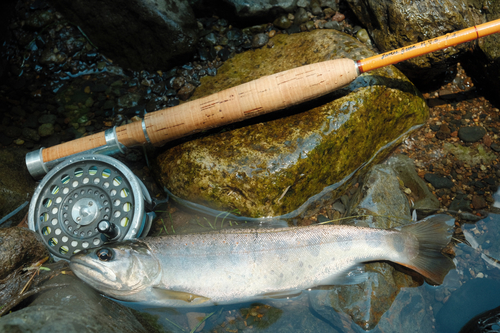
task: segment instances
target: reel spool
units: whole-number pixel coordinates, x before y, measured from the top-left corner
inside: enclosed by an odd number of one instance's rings
[[[52,169],[42,180],[35,191],[29,208],[28,219],[29,228],[40,235],[45,245],[56,260],[62,259],[69,260],[72,255],[82,250],[100,246],[107,241],[119,241],[147,236],[154,216],[154,212],[146,213],[146,206],[152,206],[152,200],[144,184],[121,162],[108,156],[92,154],[84,154],[69,158]]]

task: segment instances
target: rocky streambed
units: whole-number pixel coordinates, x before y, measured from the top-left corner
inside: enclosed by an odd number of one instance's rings
[[[386,228],[408,223],[414,210],[419,219],[432,213],[447,212],[456,218],[456,237],[463,239],[462,229],[477,238],[475,250],[459,244],[454,251],[457,266],[440,287],[429,287],[420,277],[384,263],[369,264],[370,278],[363,286],[339,286],[292,300],[279,300],[236,307],[168,315],[158,310],[140,309],[139,324],[129,310],[111,302],[106,311],[118,321],[116,313],[127,313],[125,326],[135,329],[179,331],[197,329],[215,331],[298,330],[352,332],[373,329],[383,331],[445,332],[449,324],[458,329],[474,316],[498,306],[482,291],[486,285],[496,290],[499,275],[493,261],[484,261],[484,254],[496,256],[494,239],[497,204],[495,198],[500,176],[498,128],[500,122],[498,96],[489,92],[498,90],[497,76],[498,58],[491,51],[497,37],[491,37],[393,67],[389,67],[361,76],[348,87],[324,98],[271,115],[182,139],[161,148],[132,149],[126,155],[116,155],[144,182],[154,198],[167,199],[166,188],[173,196],[158,212],[149,236],[214,230],[273,216],[295,225],[310,225],[358,215],[359,224]],[[26,226],[24,216],[36,183],[27,172],[23,160],[27,151],[48,147],[130,122],[139,121],[145,113],[182,103],[268,74],[319,61],[343,57],[357,59],[394,48],[496,18],[500,9],[455,0],[440,4],[432,18],[440,17],[439,28],[413,29],[415,36],[406,36],[400,25],[416,24],[410,11],[421,10],[412,2],[389,10],[386,18],[379,7],[362,7],[349,1],[310,1],[274,3],[242,11],[238,0],[214,6],[202,1],[190,3],[193,9],[180,25],[193,40],[179,43],[171,56],[151,58],[139,51],[133,61],[109,51],[111,35],[121,46],[129,35],[131,45],[139,48],[141,36],[105,29],[95,22],[86,30],[84,17],[97,10],[90,5],[79,13],[42,1],[18,1],[9,24],[9,35],[2,47],[2,118],[0,136],[0,211],[1,227]],[[64,278],[57,282],[55,291],[36,300],[27,297],[17,309],[29,306],[0,319],[7,326],[14,320],[44,322],[28,314],[50,302],[58,312],[58,299],[83,297],[93,293],[84,286],[66,290]],[[20,294],[35,268],[23,271],[23,267],[53,267],[48,263],[32,266],[47,255],[38,250],[38,256],[12,257],[7,246],[5,257],[11,259],[10,279],[2,276],[2,297],[11,299]],[[67,269],[55,267],[39,274],[65,275]],[[469,312],[459,300],[465,297],[478,306]],[[165,30],[148,31],[158,41],[164,40]],[[13,243],[29,244],[21,231]],[[102,302],[98,294],[85,298],[85,302]],[[35,278],[31,290],[42,286],[43,279]],[[122,13],[108,18],[108,23],[128,16]],[[414,328],[414,314],[419,314],[420,328]],[[237,14],[236,19],[227,14],[227,6]],[[374,16],[380,18],[381,28],[371,21]],[[461,318],[455,317],[456,309],[465,311]],[[143,316],[156,322],[152,329]],[[474,292],[484,297],[474,301]],[[75,317],[64,325],[82,320]]]

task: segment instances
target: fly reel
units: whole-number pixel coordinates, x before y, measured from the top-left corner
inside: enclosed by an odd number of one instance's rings
[[[87,248],[97,247],[108,241],[117,241],[147,236],[154,216],[154,212],[146,213],[146,207],[152,206],[152,200],[145,186],[123,163],[109,156],[94,154],[84,154],[71,157],[53,168],[43,179],[35,191],[30,205],[28,217],[29,228],[39,233],[45,245],[56,260],[61,259],[69,260],[72,255]]]

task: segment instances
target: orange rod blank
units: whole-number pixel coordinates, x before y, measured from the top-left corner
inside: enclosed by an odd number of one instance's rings
[[[366,72],[382,67],[400,62],[412,58],[466,42],[474,40],[500,31],[500,19],[498,19],[493,21],[476,26],[451,33],[435,38],[411,45],[361,60],[358,60],[357,63],[360,74]]]

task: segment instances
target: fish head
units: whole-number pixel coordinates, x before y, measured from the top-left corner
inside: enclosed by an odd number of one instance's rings
[[[82,251],[72,256],[70,260],[70,267],[77,276],[95,289],[112,297],[121,298],[139,293],[143,290],[155,284],[161,277],[161,268],[159,262],[146,244],[138,240],[132,240],[123,242],[106,245],[102,247]]]

